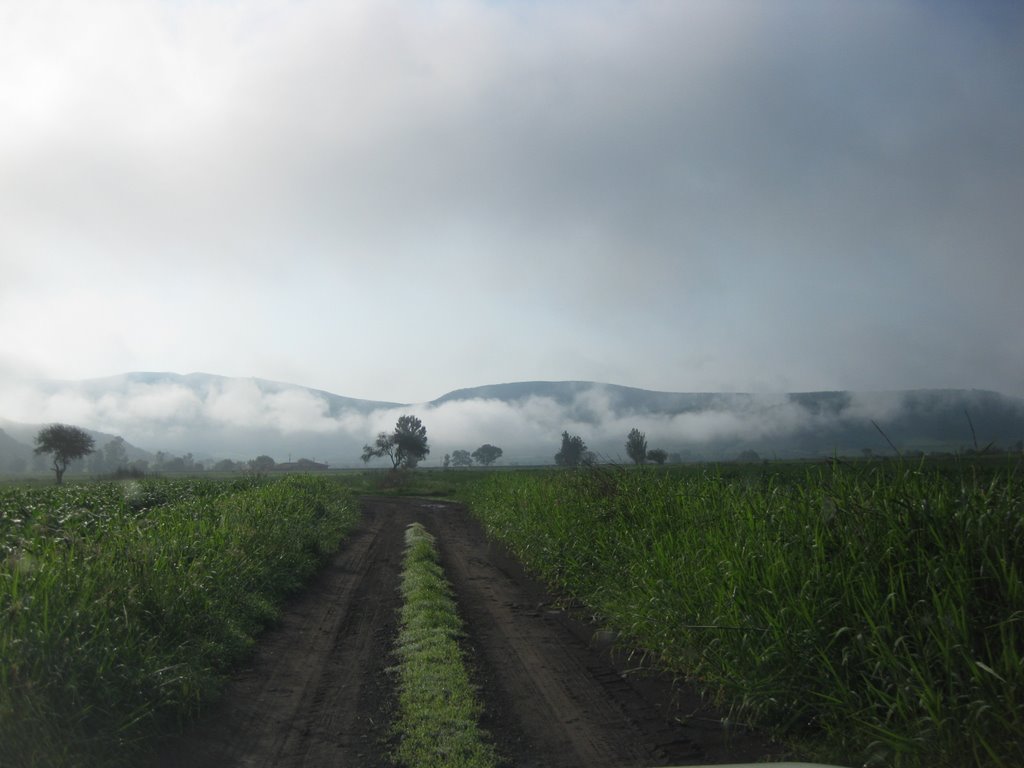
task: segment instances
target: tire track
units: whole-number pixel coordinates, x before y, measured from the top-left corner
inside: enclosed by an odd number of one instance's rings
[[[388,685],[383,678],[396,626],[397,588],[405,526],[413,519],[403,504],[386,501],[363,504],[363,519],[325,569],[301,595],[285,609],[281,622],[261,639],[249,667],[235,676],[219,703],[182,737],[165,743],[155,763],[159,768],[293,767],[381,765],[386,750]]]
[[[433,512],[446,523],[437,527],[444,568],[449,575],[485,680],[484,697],[502,720],[511,723],[510,732],[494,734],[514,765],[533,768],[583,766],[601,768],[755,761],[779,752],[756,733],[726,730],[719,715],[704,704],[697,692],[660,677],[625,675],[630,665],[595,639],[594,628],[553,607],[553,597],[525,573],[521,565],[499,544],[488,541],[479,523],[460,505],[433,504]]]
[[[634,766],[646,764],[652,760],[627,716],[594,675],[595,661],[588,657],[587,649],[545,617],[545,612],[529,601],[517,583],[495,566],[487,554],[496,548],[481,544],[468,522],[453,526],[439,539],[446,570],[454,585],[460,608],[489,675],[493,676],[492,688],[497,687],[520,725],[522,739],[515,747],[515,766],[595,766]],[[458,516],[457,510],[447,510],[448,516]]]
[[[475,683],[480,686],[485,712],[482,724],[509,765],[525,768],[601,768],[751,761],[772,754],[767,742],[753,734],[728,734],[695,693],[654,678],[626,676],[609,651],[593,648],[591,628],[552,607],[552,597],[500,545],[488,542],[480,525],[462,505],[418,499],[364,497],[361,522],[319,576],[285,608],[281,622],[260,640],[248,667],[237,674],[218,703],[183,735],[166,741],[148,764],[161,768],[322,768],[373,768],[390,765],[390,725],[396,702],[391,666],[401,600],[398,590],[406,525],[422,521],[437,536],[442,565],[453,587]]]

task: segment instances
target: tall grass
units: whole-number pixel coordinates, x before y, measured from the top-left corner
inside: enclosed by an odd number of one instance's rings
[[[354,516],[345,494],[321,479],[291,477],[274,482],[147,481],[122,485],[114,483],[29,492],[12,489],[0,494],[0,641],[0,766],[133,765],[133,748],[158,730],[193,715],[215,694],[226,670],[249,648],[257,631],[276,616],[276,604],[315,569],[323,556],[335,549]]]
[[[459,642],[462,635],[462,626],[451,590],[442,570],[433,537],[417,522],[407,529],[407,547],[401,584],[402,599],[401,626],[396,648],[400,711],[394,728],[399,741],[395,756],[400,764],[414,768],[494,768],[498,761],[493,745],[478,724],[483,710],[470,678]]]
[[[524,561],[550,582],[578,596],[608,623],[674,670],[699,680],[733,708],[733,716],[762,723],[812,745],[808,756],[845,763],[902,766],[1024,766],[1024,488],[1011,468],[978,476],[968,466],[950,477],[917,465],[892,467],[811,469],[799,483],[768,476],[728,480],[713,472],[683,477],[649,471],[608,471],[552,474],[544,478],[495,473],[478,492],[472,504],[492,533],[508,542]]]

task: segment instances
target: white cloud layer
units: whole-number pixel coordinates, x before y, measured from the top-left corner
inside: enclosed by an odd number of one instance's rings
[[[282,461],[291,453],[329,460],[334,466],[358,464],[361,447],[381,432],[391,432],[399,416],[414,413],[427,426],[432,452],[429,464],[438,464],[445,453],[458,449],[471,450],[486,442],[502,446],[507,462],[550,463],[564,431],[579,435],[606,460],[623,461],[625,436],[635,427],[646,434],[650,446],[704,455],[732,457],[741,446],[793,450],[786,440],[800,433],[821,434],[853,425],[865,429],[873,421],[888,425],[897,422],[909,410],[905,392],[848,393],[837,397],[834,407],[806,407],[789,395],[680,395],[687,405],[652,405],[641,395],[631,395],[600,385],[577,386],[572,394],[530,394],[515,400],[487,397],[393,406],[377,403],[354,403],[303,388],[263,381],[202,376],[184,377],[150,374],[145,377],[120,377],[97,381],[0,384],[0,400],[8,406],[7,418],[30,424],[65,422],[123,437],[137,447],[218,458],[248,459],[265,452]],[[966,401],[959,399],[953,404],[958,419]],[[932,402],[940,402],[943,395],[933,394]]]
[[[356,1],[355,2],[55,2],[0,5],[0,372],[80,379],[134,370],[202,371],[286,380],[365,398],[424,401],[462,385],[532,379],[591,379],[676,391],[760,391],[977,386],[1024,394],[1023,285],[1024,200],[1024,45],[1024,10],[1002,3],[653,1],[529,3]],[[315,403],[277,403],[246,412],[259,423],[324,422]],[[221,411],[247,407],[240,394]]]

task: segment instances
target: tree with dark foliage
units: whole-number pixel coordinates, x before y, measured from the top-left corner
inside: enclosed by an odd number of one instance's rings
[[[588,450],[582,438],[576,435],[569,435],[568,431],[563,431],[562,436],[562,443],[561,450],[554,456],[556,465],[564,467],[578,467],[587,458]]]
[[[495,461],[502,456],[503,450],[499,447],[489,444],[484,444],[477,449],[472,453],[472,457],[480,464],[484,466],[489,466]]]
[[[662,449],[651,449],[647,454],[647,456],[650,460],[659,465],[663,465],[667,459],[667,453]]]
[[[647,444],[645,434],[641,432],[636,428],[633,428],[629,434],[625,445],[628,456],[638,465],[644,464],[647,459]]]
[[[473,458],[469,452],[465,450],[458,449],[453,451],[451,455],[451,466],[456,467],[467,467],[471,466],[473,462]]]
[[[403,415],[398,418],[394,432],[390,434],[383,432],[379,433],[373,446],[365,444],[361,458],[365,462],[369,462],[370,458],[386,456],[391,459],[394,469],[401,467],[414,468],[429,452],[425,427],[417,417],[410,415]]]
[[[396,452],[400,458],[400,464],[410,468],[415,467],[419,461],[426,457],[430,452],[426,435],[427,429],[417,417],[410,415],[402,415],[397,421],[394,436]]]
[[[255,472],[267,472],[274,469],[276,463],[274,459],[267,455],[261,455],[248,462],[250,469]]]
[[[53,454],[52,467],[56,475],[56,484],[61,484],[64,473],[70,461],[81,458],[91,453],[94,449],[94,439],[81,429],[76,427],[62,424],[54,424],[40,430],[35,439],[36,445],[34,451],[35,455]]]

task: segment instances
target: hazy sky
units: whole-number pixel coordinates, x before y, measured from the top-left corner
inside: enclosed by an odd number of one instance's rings
[[[0,2],[0,377],[89,378],[136,370],[200,372],[283,380],[355,397],[410,402],[429,400],[457,387],[530,379],[586,379],[673,391],[796,391],[845,388],[977,387],[1024,395],[1024,4],[883,1],[433,2]]]

